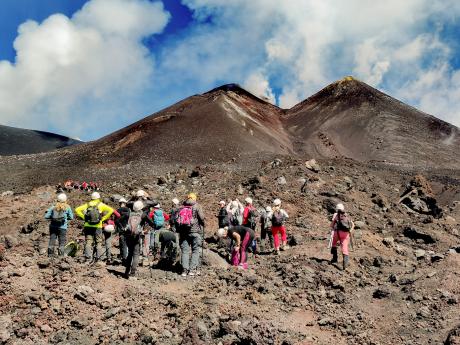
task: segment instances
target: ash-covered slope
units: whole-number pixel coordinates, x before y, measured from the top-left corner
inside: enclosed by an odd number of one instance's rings
[[[458,152],[460,132],[458,128],[448,123],[419,111],[351,77],[347,77],[328,86],[314,95],[287,111],[284,121],[286,129],[292,134],[295,152],[327,157],[348,157],[360,161],[385,161],[393,163],[423,166],[427,165],[448,168],[460,168],[460,156]]]
[[[142,157],[161,162],[194,163],[206,162],[210,159],[220,161],[227,161],[242,154],[252,154],[261,152],[278,153],[282,154],[293,152],[289,135],[285,132],[280,119],[280,109],[256,97],[234,84],[229,84],[200,95],[193,96],[88,145],[84,149],[94,150],[110,159],[127,161]]]
[[[6,155],[29,154],[51,151],[52,150],[81,143],[80,141],[56,134],[47,132],[24,129],[0,125],[0,155]]]

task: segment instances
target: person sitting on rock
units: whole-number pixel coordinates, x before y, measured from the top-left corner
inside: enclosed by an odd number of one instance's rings
[[[331,265],[338,262],[337,244],[340,240],[340,246],[342,251],[343,257],[343,270],[346,270],[349,262],[349,250],[348,246],[350,241],[350,234],[354,229],[355,226],[351,218],[345,211],[344,205],[340,202],[336,207],[336,212],[333,216],[331,226],[331,230],[333,233],[333,237],[331,251],[332,256]]]
[[[48,256],[54,256],[56,241],[57,239],[59,244],[58,249],[59,256],[64,256],[64,248],[66,244],[66,238],[68,226],[68,222],[74,218],[74,216],[71,207],[67,203],[67,197],[65,193],[60,193],[57,197],[57,202],[46,211],[45,215],[45,219],[49,220],[50,222],[49,228],[50,236],[48,248]]]
[[[75,212],[77,216],[85,221],[83,231],[85,238],[84,254],[87,261],[93,260],[98,261],[102,255],[102,243],[104,239],[102,230],[104,222],[108,220],[114,211],[111,207],[105,204],[101,200],[101,195],[97,192],[93,192],[91,195],[91,201],[80,206],[75,209]]]
[[[280,247],[280,240],[278,235],[281,234],[281,250],[285,250],[289,248],[287,244],[287,238],[285,226],[284,227],[285,222],[289,217],[286,211],[281,208],[281,200],[276,198],[273,202],[273,210],[271,219],[273,240],[274,239],[275,254],[279,255]]]
[[[232,265],[244,269],[248,269],[247,259],[249,247],[255,237],[255,231],[247,227],[241,226],[232,226],[230,227],[225,227],[219,229],[217,234],[219,238],[229,238],[233,240],[234,244],[233,249],[231,255],[231,261]]]

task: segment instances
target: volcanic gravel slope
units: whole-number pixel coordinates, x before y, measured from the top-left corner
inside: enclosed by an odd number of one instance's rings
[[[80,143],[80,141],[56,134],[40,131],[16,128],[7,126],[0,125],[0,155],[12,155],[29,154],[45,152],[73,145]]]
[[[305,152],[316,156],[352,158],[359,161],[383,161],[399,164],[440,167],[438,166],[460,168],[460,157],[458,150],[460,143],[460,131],[457,127],[419,111],[351,77],[347,77],[328,86],[309,98],[288,110],[285,119],[285,126],[292,135],[294,142],[294,149],[298,152]]]
[[[54,187],[42,186],[26,193],[0,197],[0,318],[0,342],[7,344],[254,344],[363,344],[393,345],[398,344],[456,344],[460,330],[458,312],[460,296],[460,239],[459,235],[460,203],[460,173],[451,173],[448,178],[435,171],[413,179],[414,171],[343,160],[318,161],[317,172],[308,169],[302,160],[279,156],[268,164],[234,172],[225,165],[205,165],[194,171],[182,169],[171,170],[163,176],[146,175],[136,181],[121,179],[114,173],[110,185],[105,185],[102,195],[107,198],[118,192],[125,196],[138,188],[145,188],[151,196],[166,206],[174,196],[181,196],[192,190],[197,192],[207,219],[205,259],[201,277],[183,279],[175,272],[140,267],[138,280],[125,280],[119,276],[123,269],[119,264],[105,267],[83,264],[71,258],[49,260],[46,256],[48,224],[42,219],[44,210],[54,200]],[[274,197],[280,197],[290,217],[286,225],[292,247],[278,256],[266,254],[249,258],[250,270],[244,271],[230,268],[221,255],[225,255],[225,243],[219,243],[213,236],[216,229],[216,202],[237,196],[241,199],[248,195],[253,197],[258,208],[270,203]],[[328,228],[333,207],[339,201],[343,201],[358,226],[349,270],[343,272],[339,265],[329,265]],[[413,208],[421,205],[424,192],[438,200],[443,213],[437,217],[411,210],[399,202],[408,185],[416,188]],[[69,203],[74,207],[87,200],[90,195],[80,191],[69,193]],[[81,222],[75,221],[70,225],[69,238],[81,238]]]

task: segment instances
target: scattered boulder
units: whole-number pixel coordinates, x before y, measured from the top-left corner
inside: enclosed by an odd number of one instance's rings
[[[387,298],[391,294],[390,290],[386,287],[384,286],[382,286],[378,288],[373,292],[373,298],[380,299]]]
[[[399,202],[405,206],[412,211],[421,214],[430,215],[436,218],[441,218],[443,214],[443,210],[437,205],[437,200],[434,198],[432,189],[430,185],[426,179],[422,175],[417,175],[412,179],[406,187],[405,192],[401,196]]]
[[[287,182],[285,177],[283,176],[281,176],[277,178],[276,181],[279,185],[285,185]]]
[[[311,160],[305,162],[305,167],[310,170],[316,173],[320,172],[321,169],[319,165],[318,164],[315,159],[311,159]]]
[[[429,234],[427,234],[416,229],[412,227],[405,227],[403,230],[403,234],[404,236],[413,240],[421,240],[423,243],[428,244],[433,244],[437,241],[434,237]]]
[[[460,324],[450,331],[448,335],[446,341],[445,339],[444,345],[460,345]]]
[[[5,244],[5,248],[8,249],[10,249],[14,247],[19,243],[18,239],[14,236],[10,235],[5,235],[2,242]]]
[[[14,195],[14,192],[12,191],[6,191],[1,193],[1,197],[5,198],[6,197],[10,197]]]
[[[113,194],[110,199],[111,199],[111,201],[118,204],[120,199],[124,198],[123,197],[122,195],[118,194]]]
[[[425,258],[426,254],[426,251],[422,249],[418,249],[415,251],[415,255],[417,260],[421,260],[421,259]]]
[[[361,229],[365,228],[366,224],[364,221],[356,221],[354,222],[355,226],[355,229]]]
[[[0,315],[0,343],[3,344],[7,343],[11,336],[12,318],[8,315]]]
[[[24,226],[22,226],[20,231],[25,234],[29,234],[38,229],[40,222],[40,220],[36,220],[36,221],[30,223]]]
[[[91,298],[95,291],[90,287],[86,285],[80,285],[82,286],[78,286],[77,291],[75,294],[75,298],[85,302],[89,302],[90,300],[90,296]]]

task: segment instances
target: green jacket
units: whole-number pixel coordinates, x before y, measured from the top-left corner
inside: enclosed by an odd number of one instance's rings
[[[101,221],[97,224],[93,225],[86,222],[85,221],[84,227],[102,228],[105,221],[110,218],[110,217],[114,211],[111,207],[103,203],[99,200],[93,200],[80,206],[75,209],[75,212],[78,217],[84,220],[85,218],[85,213],[88,208],[88,207],[97,205],[99,212],[103,215]]]

